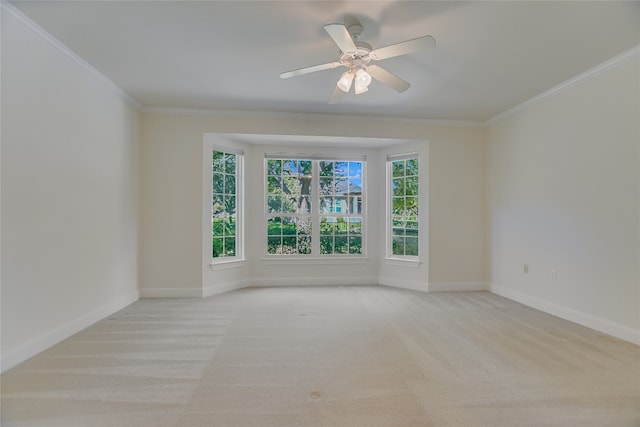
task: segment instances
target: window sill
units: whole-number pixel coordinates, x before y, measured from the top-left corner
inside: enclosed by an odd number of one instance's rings
[[[422,263],[423,262],[418,259],[412,259],[392,258],[385,258],[384,263],[390,265],[405,267],[412,268],[419,268]]]
[[[366,257],[355,256],[351,257],[346,256],[344,257],[274,257],[262,258],[262,263],[265,265],[337,265],[343,265],[364,264],[368,263],[370,259]]]
[[[215,261],[209,262],[209,266],[212,271],[217,270],[221,270],[228,269],[245,267],[247,263],[247,259],[231,259],[233,260]]]

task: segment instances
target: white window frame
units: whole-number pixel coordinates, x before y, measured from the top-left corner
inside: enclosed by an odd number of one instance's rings
[[[422,255],[426,248],[423,248],[422,242],[423,224],[422,217],[424,208],[421,195],[422,191],[422,177],[424,173],[422,166],[422,162],[419,153],[414,151],[400,154],[391,154],[387,156],[386,161],[386,215],[385,225],[386,223],[385,239],[386,243],[385,248],[386,259],[390,260],[405,261],[413,263],[419,263]],[[418,196],[418,256],[408,255],[393,255],[393,199],[392,182],[393,178],[392,163],[395,161],[413,159],[418,159],[419,170],[418,173],[418,183],[419,187]]]
[[[213,267],[245,260],[244,241],[244,166],[245,157],[243,150],[217,145],[212,145],[208,151],[209,155],[208,158],[209,170],[210,170],[208,183],[209,203],[209,223],[208,242],[210,265]],[[236,169],[235,173],[236,183],[236,256],[226,257],[213,257],[213,249],[212,245],[213,231],[211,225],[213,197],[213,179],[212,164],[213,154],[215,151],[233,154],[236,156]]]
[[[367,205],[368,201],[367,192],[367,156],[345,156],[285,153],[265,153],[263,164],[263,210],[264,214],[263,259],[267,261],[285,260],[316,261],[335,259],[350,260],[367,260]],[[268,254],[267,224],[267,218],[278,215],[269,213],[267,200],[268,196],[267,163],[268,159],[289,160],[312,160],[311,206],[312,204],[311,219],[312,228],[311,237],[311,254]],[[362,238],[362,249],[360,254],[320,254],[320,217],[328,215],[320,213],[319,176],[319,165],[320,161],[345,162],[362,162],[362,201],[361,214],[357,215],[362,218],[361,234]],[[328,216],[348,216],[348,214],[340,213],[335,213]]]

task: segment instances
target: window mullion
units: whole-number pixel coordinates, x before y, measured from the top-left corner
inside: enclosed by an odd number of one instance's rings
[[[311,213],[312,223],[312,256],[318,256],[320,253],[320,208],[319,185],[319,160],[313,160],[312,167],[312,178],[311,189],[312,209]]]

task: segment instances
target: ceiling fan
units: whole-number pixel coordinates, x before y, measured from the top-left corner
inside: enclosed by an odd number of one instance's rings
[[[339,101],[344,93],[348,93],[353,82],[355,95],[367,92],[372,78],[399,92],[404,92],[410,87],[409,83],[383,68],[370,62],[399,56],[412,53],[429,48],[435,47],[435,39],[430,35],[424,36],[373,50],[370,44],[358,40],[363,28],[361,24],[354,20],[350,25],[338,24],[326,24],[324,28],[340,50],[338,61],[312,66],[281,73],[280,77],[284,79],[324,70],[336,68],[342,66],[347,68],[338,81],[333,93],[328,103],[335,103]]]

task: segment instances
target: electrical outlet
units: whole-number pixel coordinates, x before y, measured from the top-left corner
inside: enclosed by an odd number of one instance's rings
[[[528,275],[529,271],[529,267],[528,264],[524,264],[523,267],[523,273],[527,273]]]
[[[556,270],[552,270],[551,273],[551,278],[553,281],[557,281],[558,277],[557,272]]]

